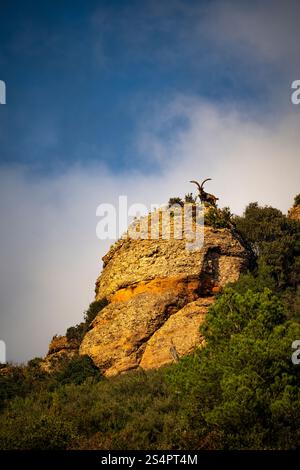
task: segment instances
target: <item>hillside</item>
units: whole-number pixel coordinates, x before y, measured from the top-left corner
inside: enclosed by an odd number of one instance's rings
[[[242,217],[234,217],[226,210],[213,209],[205,213],[204,244],[199,251],[187,251],[183,240],[166,239],[145,240],[123,238],[113,245],[104,258],[104,267],[96,282],[95,300],[89,307],[81,324],[69,328],[65,336],[53,338],[46,359],[36,358],[24,366],[4,366],[0,375],[1,389],[0,448],[44,449],[287,449],[300,447],[300,413],[299,402],[300,368],[292,360],[292,343],[300,338],[300,234],[298,195],[288,217],[272,207],[261,207],[256,203],[249,204]]]

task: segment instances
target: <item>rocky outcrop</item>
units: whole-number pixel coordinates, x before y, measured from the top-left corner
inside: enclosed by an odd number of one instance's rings
[[[73,357],[78,354],[79,350],[79,345],[77,341],[73,340],[68,340],[66,336],[54,336],[50,342],[48,352],[44,360],[40,364],[41,369],[45,371],[49,372],[55,369],[58,364],[60,363],[63,358],[69,358]]]
[[[204,320],[207,310],[214,300],[213,296],[205,298],[200,298],[193,302],[189,303],[167,319],[167,320],[152,336],[147,343],[139,366],[145,369],[149,369],[157,367],[157,363],[161,366],[169,363],[172,357],[171,350],[173,346],[179,357],[193,351],[196,346],[202,345],[203,341],[199,330],[200,326]]]
[[[151,288],[160,288],[158,284],[161,280],[161,288],[167,280],[193,278],[198,281],[200,293],[204,294],[212,291],[213,287],[222,288],[227,282],[237,280],[241,270],[248,263],[248,254],[237,235],[229,229],[216,229],[209,227],[204,228],[204,246],[199,251],[190,251],[186,249],[186,243],[184,239],[178,240],[144,240],[120,239],[103,258],[104,268],[96,283],[96,300],[105,298],[111,301],[118,299],[118,295],[125,295],[125,289],[128,296],[148,289],[150,281],[157,280],[158,283],[154,282]]]
[[[159,294],[148,292],[144,292],[136,295],[127,301],[115,302],[110,303],[95,319],[92,330],[86,334],[80,349],[81,354],[87,354],[92,358],[96,365],[105,370],[107,375],[111,375],[138,367],[148,339],[163,325],[170,316],[186,303],[186,297],[180,292],[170,290]]]
[[[158,367],[174,360],[174,351],[179,356],[189,353],[197,346],[202,344],[199,328],[216,293],[229,282],[235,282],[243,270],[247,268],[249,261],[249,254],[238,235],[231,228],[217,229],[211,227],[204,227],[204,243],[201,249],[194,251],[187,250],[185,239],[141,239],[123,238],[113,245],[103,260],[104,264],[103,270],[96,283],[96,300],[106,299],[110,302],[96,317],[80,345],[80,354],[88,354],[107,377],[139,367],[146,369]]]
[[[300,205],[294,205],[288,212],[288,218],[294,220],[296,220],[300,221]]]

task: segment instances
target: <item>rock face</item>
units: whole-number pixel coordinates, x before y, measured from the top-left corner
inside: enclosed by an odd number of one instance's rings
[[[200,346],[203,341],[200,335],[199,328],[203,321],[208,308],[214,301],[213,297],[199,298],[195,301],[189,303],[167,319],[167,321],[152,336],[147,343],[139,366],[145,369],[156,368],[158,363],[161,366],[169,363],[172,356],[171,351],[172,346],[175,347],[176,351],[179,356],[190,353],[196,346]]]
[[[52,340],[49,345],[48,353],[44,360],[41,362],[40,366],[43,370],[48,372],[55,369],[56,365],[60,362],[63,357],[70,358],[77,354],[78,354],[79,345],[76,341],[72,340],[68,340],[66,336],[54,336]]]
[[[247,268],[250,256],[239,237],[233,230],[204,227],[204,246],[197,251],[187,251],[185,240],[171,239],[167,240],[161,239],[150,240],[123,238],[114,244],[103,259],[104,268],[96,283],[96,300],[106,299],[110,302],[95,318],[90,329],[84,337],[80,347],[80,354],[87,354],[107,377],[139,367],[146,369],[155,368],[173,361],[175,355],[181,356],[190,352],[198,345],[203,344],[198,330],[216,293],[229,282],[236,281],[243,270]]]

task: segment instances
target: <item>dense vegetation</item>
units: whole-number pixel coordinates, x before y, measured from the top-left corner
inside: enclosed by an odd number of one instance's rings
[[[28,362],[27,366],[17,366],[9,367],[8,371],[2,374],[0,368],[0,410],[2,410],[9,401],[15,397],[24,398],[29,395],[38,393],[42,390],[51,392],[64,384],[72,383],[77,384],[83,383],[88,377],[92,377],[97,380],[101,378],[99,371],[94,365],[90,358],[86,356],[77,356],[70,359],[66,357],[62,358],[58,366],[51,374],[40,368],[41,358],[36,358]]]
[[[205,213],[204,220],[204,224],[216,228],[233,228],[232,215],[229,208],[227,207],[220,209],[216,207],[210,207],[207,213]]]
[[[102,378],[88,358],[74,358],[62,364],[60,370],[49,374],[40,371],[38,359],[29,362],[28,367],[15,367],[11,375],[0,376],[1,383],[0,448],[39,449],[283,449],[300,448],[300,366],[292,362],[292,343],[300,337],[300,222],[289,220],[276,209],[252,203],[247,208],[243,216],[234,218],[230,214],[230,221],[256,255],[252,271],[243,275],[238,282],[225,288],[211,308],[201,329],[206,341],[206,347],[182,359],[176,364],[151,372],[136,371],[111,379]]]

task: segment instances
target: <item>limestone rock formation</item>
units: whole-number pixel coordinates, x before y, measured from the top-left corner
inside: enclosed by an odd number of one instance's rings
[[[243,270],[247,268],[250,256],[234,229],[204,227],[204,246],[197,251],[187,251],[185,239],[141,239],[123,238],[114,244],[103,259],[104,265],[103,270],[96,283],[96,300],[106,299],[110,302],[95,318],[90,329],[84,337],[80,347],[80,354],[87,354],[107,377],[139,367],[146,369],[158,367],[174,360],[170,351],[171,347],[175,348],[177,354],[181,356],[190,352],[203,341],[199,333],[199,327],[217,292],[229,282],[236,281]]]
[[[166,322],[152,336],[147,343],[139,366],[145,369],[149,369],[157,367],[157,363],[161,366],[169,363],[171,359],[170,350],[171,345],[175,348],[179,356],[190,353],[196,346],[200,346],[203,341],[200,335],[199,327],[203,321],[208,308],[214,301],[214,297],[208,297],[204,298],[199,298],[195,301],[189,303],[168,318]]]
[[[293,219],[291,220],[296,220],[300,221],[300,205],[294,205],[288,212],[288,218]]]
[[[76,341],[72,340],[68,340],[66,336],[54,336],[51,341],[49,347],[48,352],[45,358],[41,363],[40,366],[43,370],[48,372],[55,369],[56,365],[60,362],[62,358],[69,358],[73,357],[78,353],[79,345]]]

